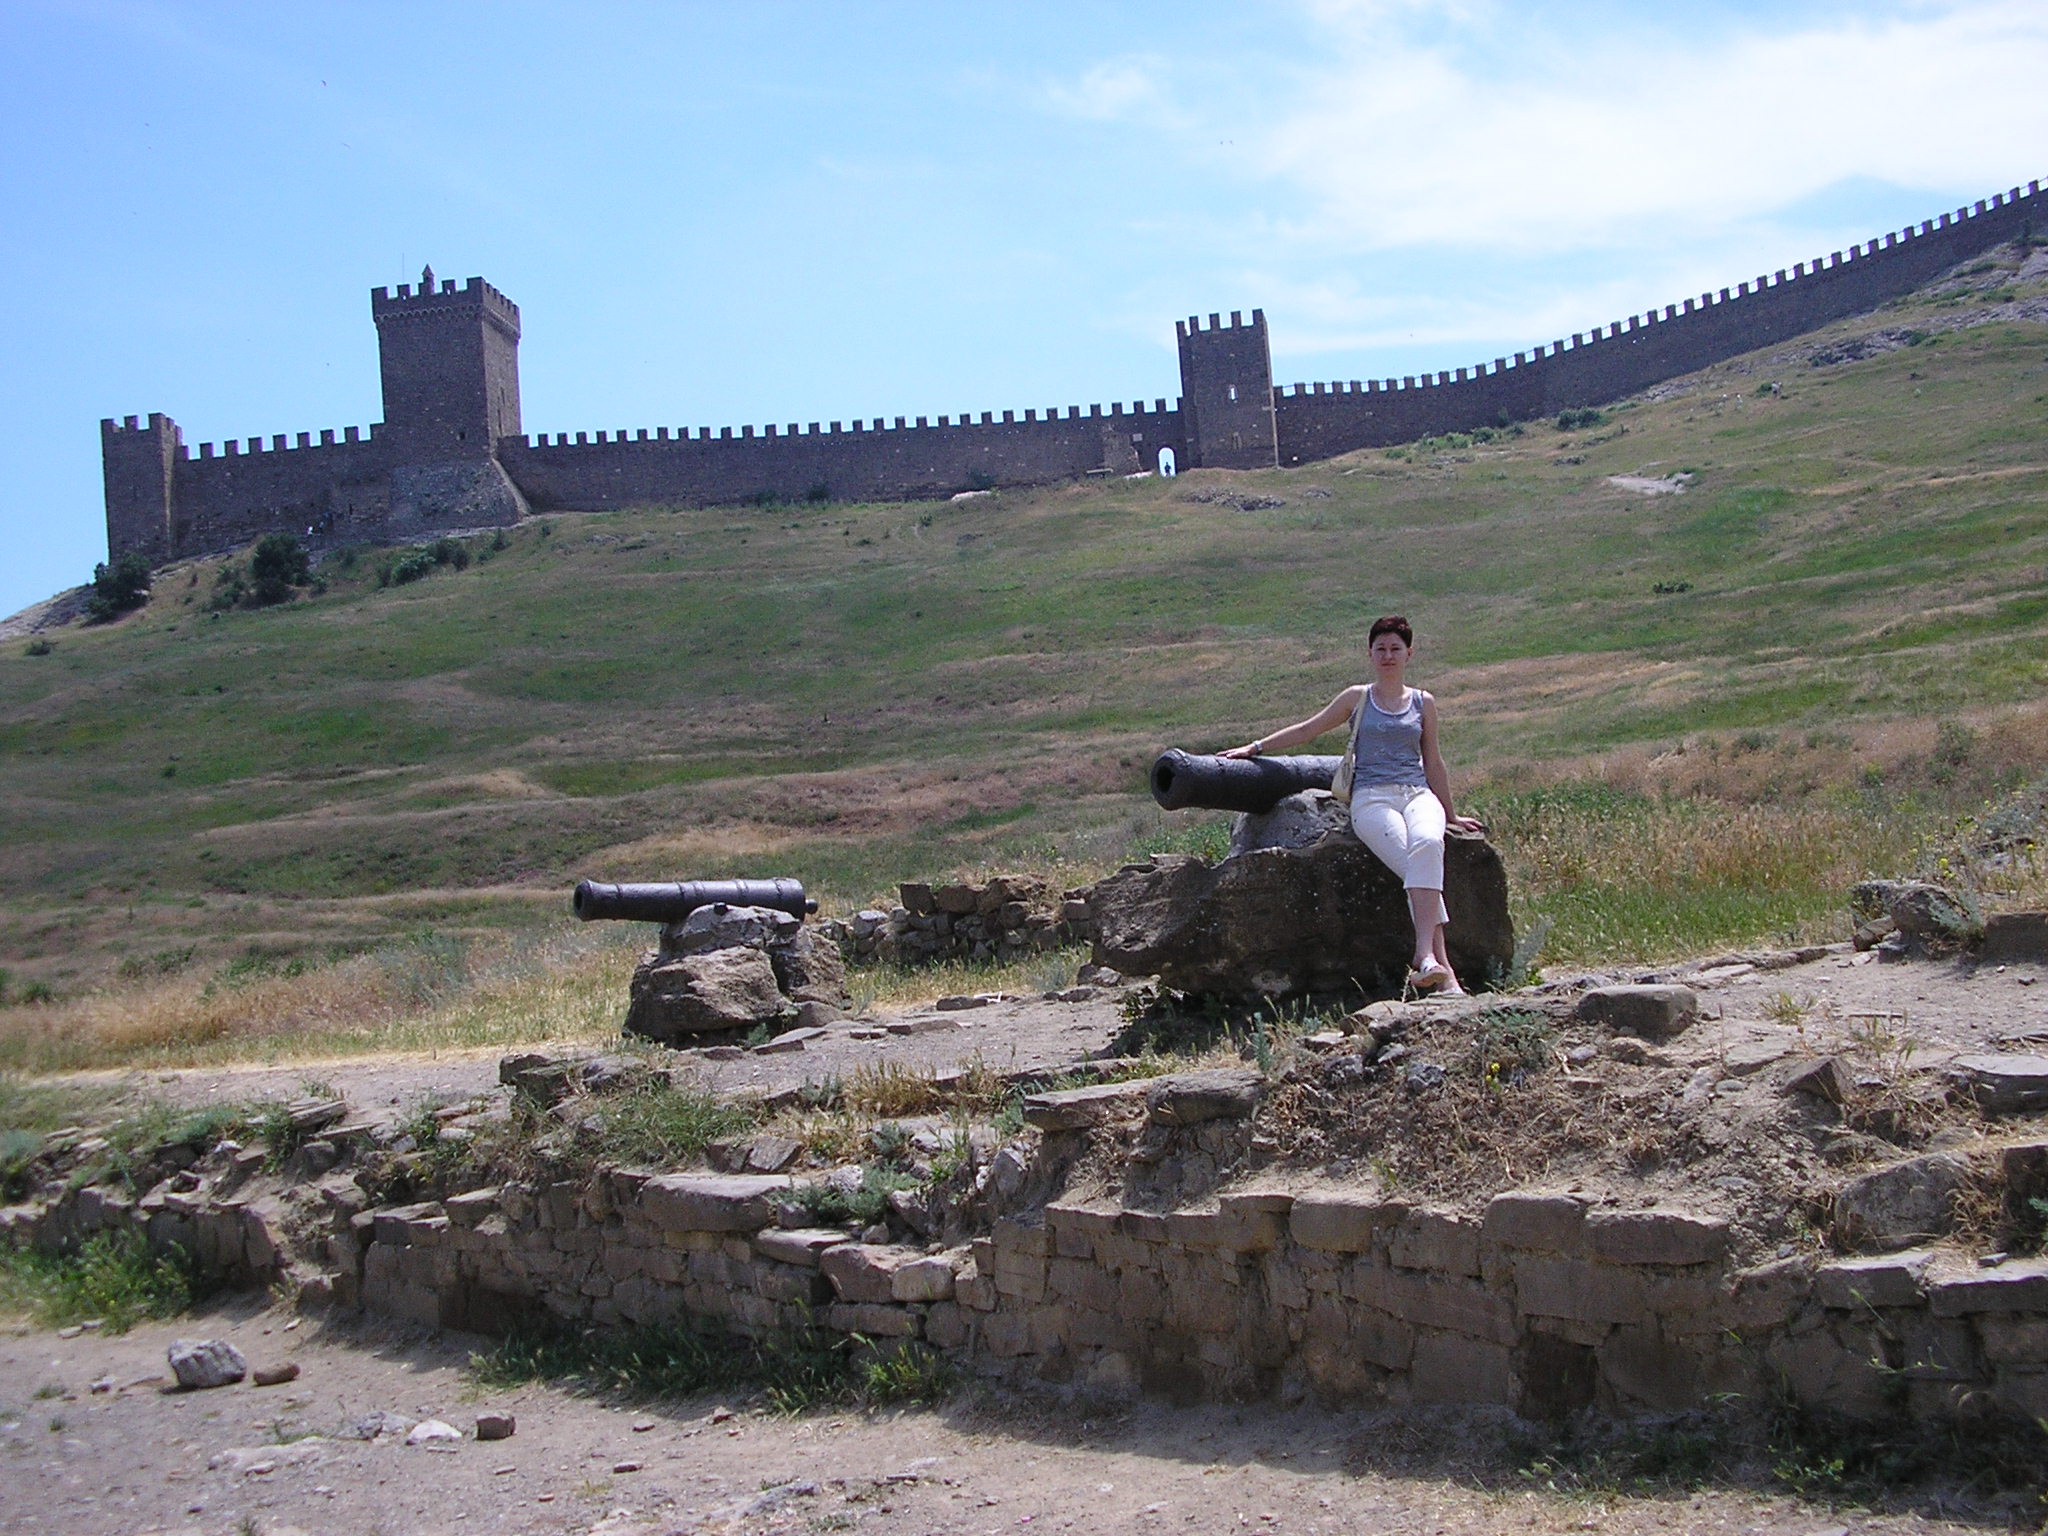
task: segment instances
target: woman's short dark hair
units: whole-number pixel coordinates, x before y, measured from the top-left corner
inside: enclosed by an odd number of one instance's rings
[[[1413,647],[1413,633],[1408,620],[1401,616],[1385,616],[1375,620],[1369,630],[1368,647],[1383,634],[1393,634],[1400,638],[1407,647]]]

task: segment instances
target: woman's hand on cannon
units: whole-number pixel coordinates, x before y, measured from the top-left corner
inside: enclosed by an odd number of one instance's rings
[[[1218,752],[1216,756],[1228,759],[1253,759],[1264,755],[1265,743],[1261,740],[1256,740],[1245,745]]]
[[[1453,816],[1447,819],[1448,829],[1471,834],[1484,834],[1487,830],[1486,824],[1478,818],[1467,816]]]

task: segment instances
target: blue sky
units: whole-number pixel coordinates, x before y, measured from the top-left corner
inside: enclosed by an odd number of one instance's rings
[[[0,455],[0,615],[86,578],[103,551],[97,420],[164,410],[197,442],[370,423],[381,416],[367,289],[418,277],[483,275],[521,304],[524,425],[534,432],[931,414],[1174,396],[1176,317],[1264,307],[1280,381],[1385,376],[1485,359],[1835,249],[2048,172],[2048,10],[2037,3],[1495,4],[1479,0],[971,4],[292,3],[7,0],[0,17]]]

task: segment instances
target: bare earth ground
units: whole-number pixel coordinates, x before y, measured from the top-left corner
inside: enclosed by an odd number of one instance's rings
[[[1221,1533],[1748,1532],[1793,1536],[1984,1530],[1940,1518],[1827,1509],[1730,1488],[1664,1497],[1564,1497],[1523,1486],[1499,1443],[1500,1420],[1484,1416],[1393,1417],[1260,1407],[1173,1409],[1150,1403],[1087,1417],[1086,1411],[968,1391],[940,1410],[786,1417],[710,1399],[625,1409],[539,1387],[477,1399],[461,1367],[475,1340],[381,1329],[288,1327],[284,1313],[228,1309],[115,1337],[30,1335],[0,1341],[0,1532],[100,1536],[343,1533],[386,1536],[500,1532],[649,1536],[858,1530],[880,1536],[1048,1531]],[[165,1393],[165,1344],[178,1335],[227,1336],[256,1364],[295,1361],[301,1376],[285,1386]],[[342,1426],[378,1410],[470,1428],[478,1411],[513,1411],[519,1427],[511,1440],[430,1447],[333,1438]]]
[[[1660,1050],[1671,1066],[1694,1070],[1782,1051],[1786,1057],[1827,1051],[1872,1025],[1911,1044],[1911,1067],[1934,1069],[1956,1055],[1996,1048],[2040,1051],[2048,1041],[2048,967],[2029,964],[1995,967],[1935,959],[1884,965],[1871,954],[1830,953],[1815,961],[1780,969],[1760,969],[1736,955],[1677,966],[1567,978],[1572,983],[1651,979],[1687,981],[1704,995],[1702,1021]],[[885,1064],[923,1071],[979,1061],[1002,1073],[1035,1065],[1057,1070],[1103,1050],[1122,1024],[1119,992],[1104,988],[1091,1000],[1069,1003],[1011,998],[959,1012],[910,1010],[886,1021],[916,1032],[858,1039],[872,1021],[841,1021],[801,1051],[712,1061],[697,1053],[679,1053],[687,1076],[718,1094],[765,1092]],[[81,1074],[78,1080],[127,1081],[144,1090],[194,1104],[217,1100],[296,1095],[309,1078],[324,1083],[366,1112],[394,1112],[430,1093],[453,1099],[498,1093],[497,1064],[505,1051],[493,1048],[436,1054],[384,1055],[275,1066],[211,1067],[149,1073]],[[1481,1006],[1512,1001],[1516,994],[1486,994],[1474,1000]],[[1758,1068],[1744,1064],[1729,1079],[1744,1080]]]
[[[20,1332],[0,1339],[0,1532],[406,1532],[787,1532],[857,1529],[879,1533],[1059,1530],[1374,1532],[1722,1531],[1828,1533],[1987,1528],[1939,1518],[1827,1509],[1727,1485],[1684,1496],[1563,1496],[1527,1484],[1500,1416],[1334,1413],[1266,1407],[1176,1409],[1154,1403],[1093,1409],[970,1387],[940,1410],[778,1416],[749,1408],[714,1423],[712,1400],[623,1409],[543,1386],[477,1400],[461,1366],[476,1341],[376,1326],[303,1322],[247,1297],[207,1314],[114,1337]],[[2048,968],[1929,960],[1898,964],[1833,951],[1805,964],[1762,970],[1735,956],[1668,969],[1659,978],[1690,980],[1707,999],[1700,1022],[1662,1050],[1664,1082],[1709,1085],[1712,1113],[1767,1120],[1779,1095],[1769,1070],[1734,1063],[1817,1052],[1873,1024],[1912,1044],[1916,1068],[1974,1049],[2048,1039]],[[906,1014],[919,1031],[861,1040],[845,1022],[803,1052],[692,1062],[689,1070],[719,1092],[764,1091],[884,1062],[931,1069],[978,1057],[995,1068],[1067,1064],[1103,1048],[1122,1021],[1116,991],[1077,1003],[1006,1000],[957,1013]],[[315,1076],[364,1109],[393,1113],[426,1092],[455,1098],[496,1092],[497,1051],[136,1075],[135,1087],[189,1101],[295,1094]],[[168,1339],[226,1335],[257,1365],[293,1359],[304,1373],[290,1385],[181,1395],[160,1391]],[[511,1442],[427,1448],[326,1438],[372,1410],[445,1420],[467,1431],[481,1408],[513,1410],[520,1428]]]

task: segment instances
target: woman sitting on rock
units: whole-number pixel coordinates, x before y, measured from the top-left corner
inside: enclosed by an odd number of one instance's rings
[[[1416,939],[1410,984],[1445,996],[1464,993],[1448,961],[1443,931],[1448,919],[1443,897],[1444,839],[1447,826],[1470,832],[1484,831],[1483,822],[1452,814],[1448,777],[1438,749],[1436,702],[1430,693],[1406,686],[1405,673],[1413,654],[1413,632],[1405,617],[1379,617],[1369,629],[1369,649],[1376,680],[1348,687],[1318,714],[1219,755],[1246,759],[1306,743],[1350,720],[1354,768],[1349,805],[1352,827],[1361,841],[1402,879],[1409,901]]]

